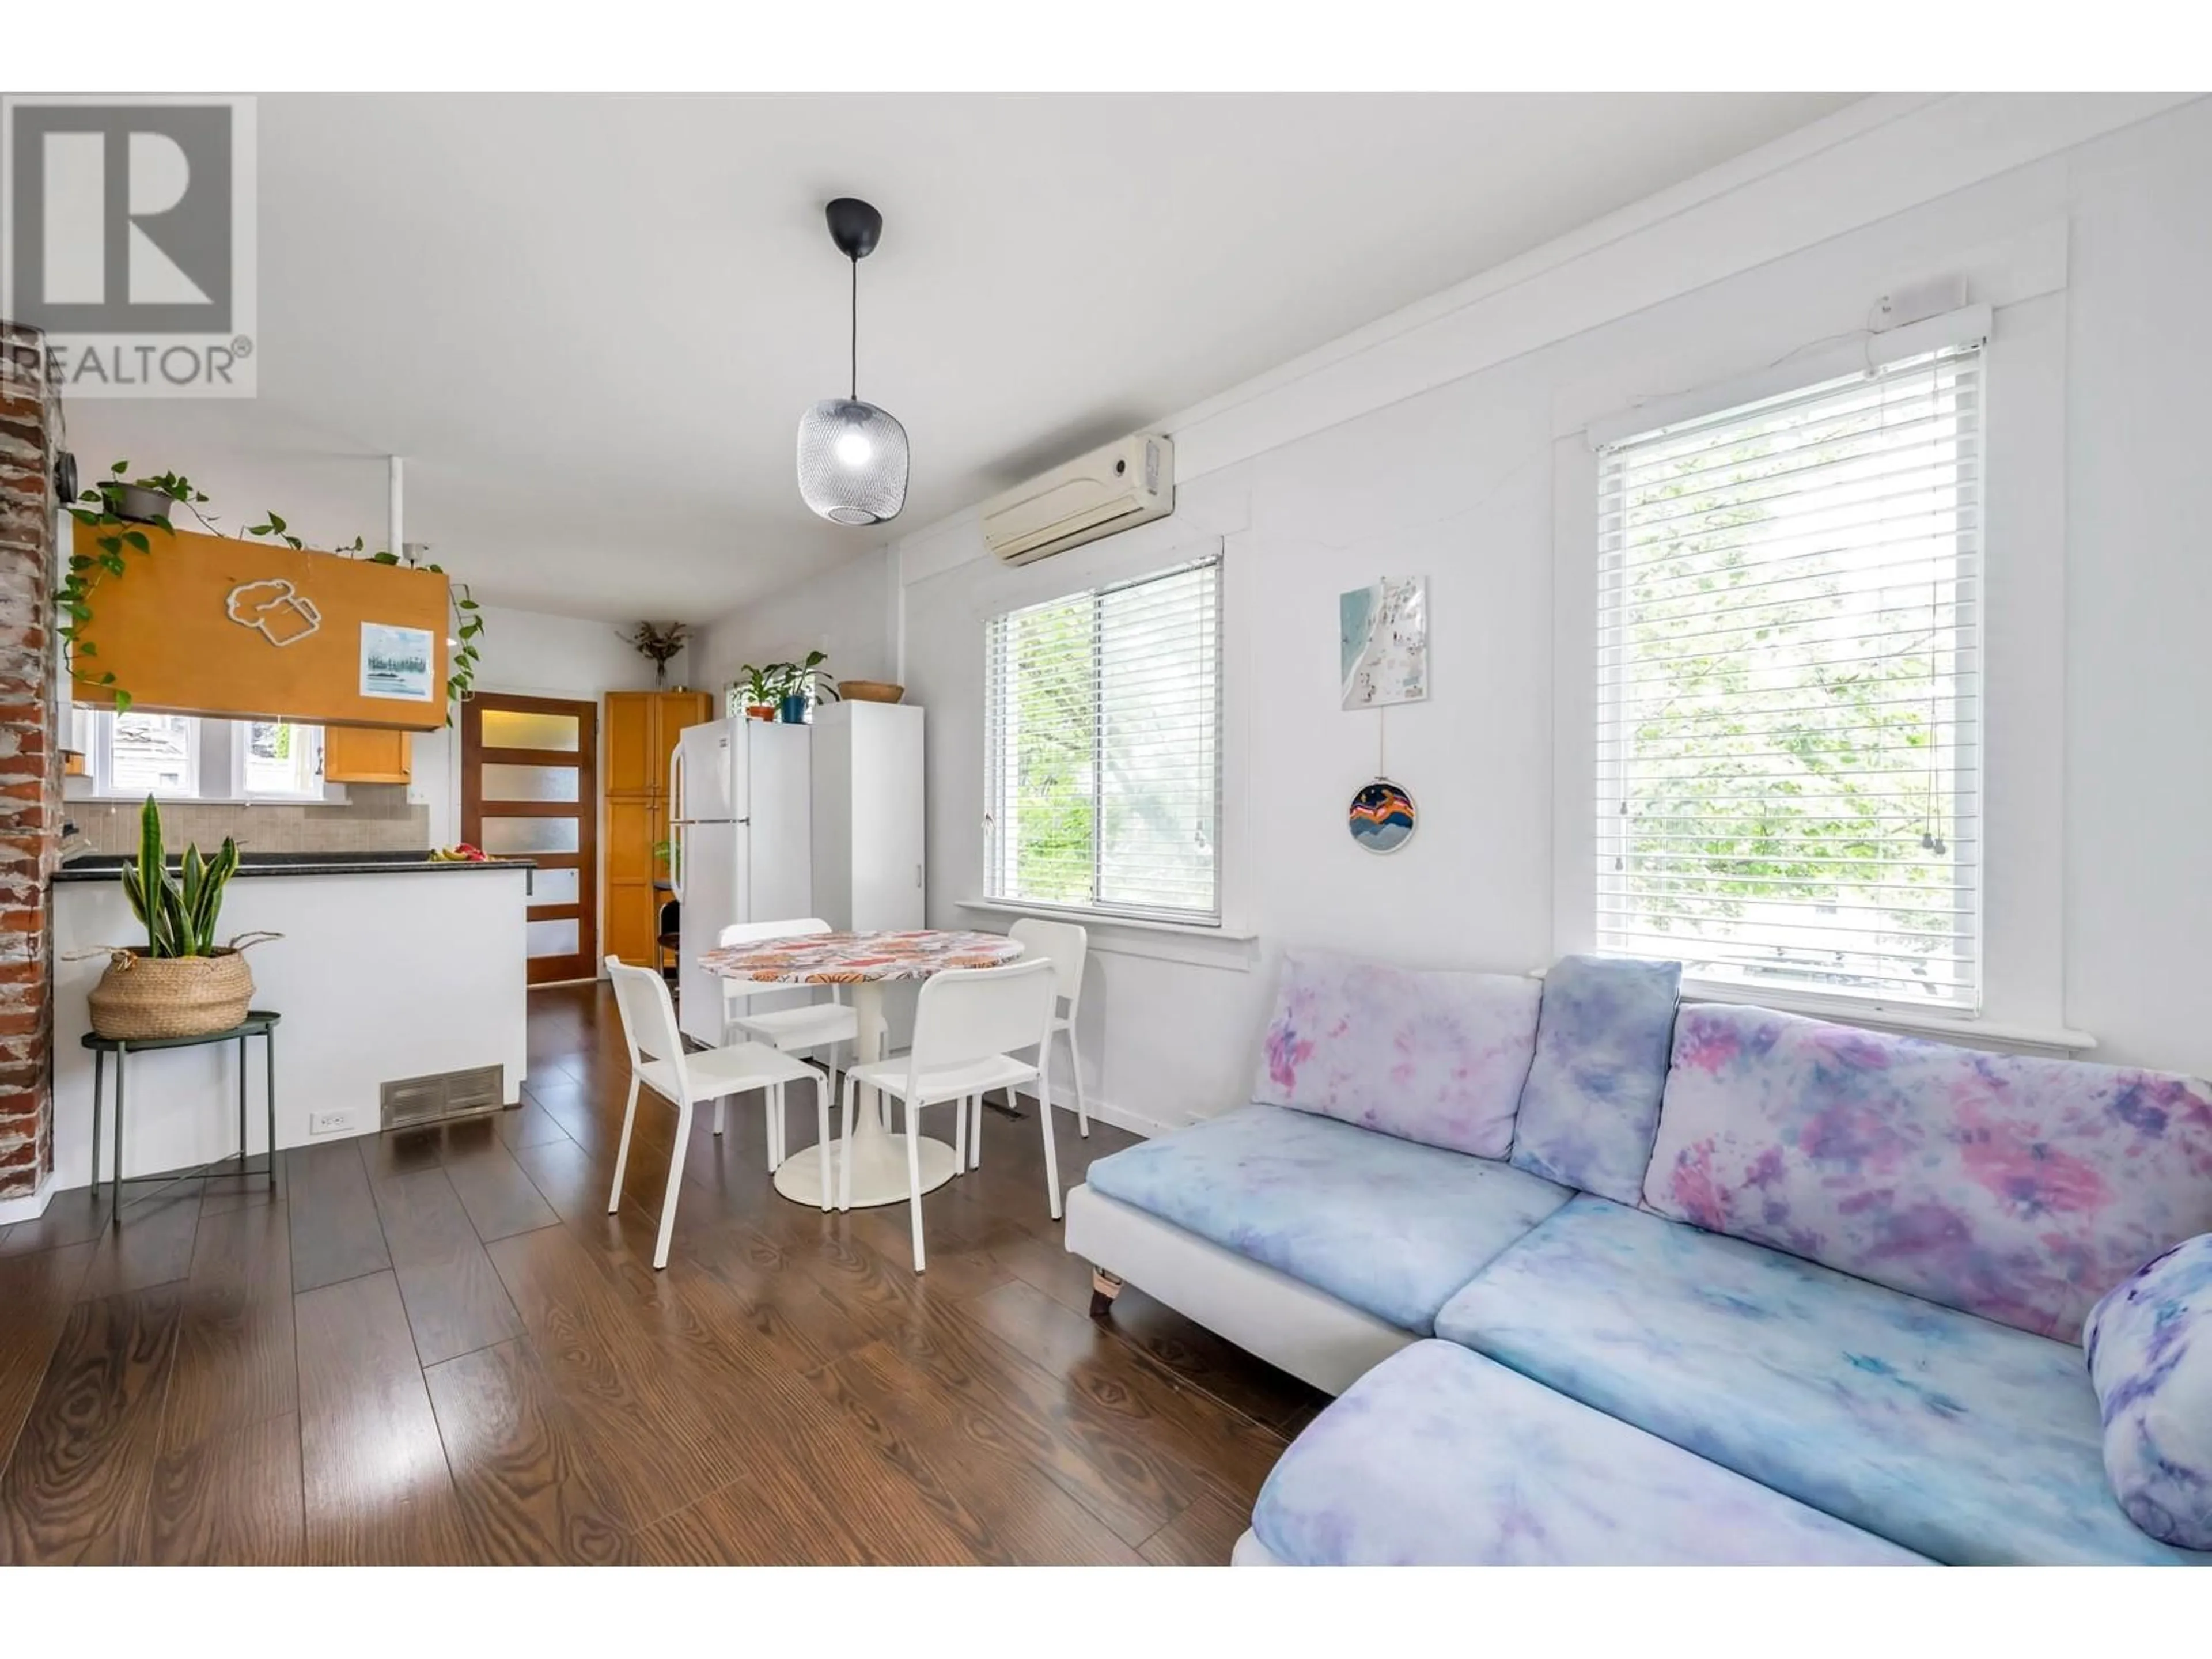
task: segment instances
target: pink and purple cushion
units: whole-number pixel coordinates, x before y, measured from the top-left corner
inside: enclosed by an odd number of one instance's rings
[[[1294,951],[1285,955],[1274,1013],[1266,1031],[1254,1094],[1255,1101],[1312,1112],[1397,1137],[1484,1158],[1504,1159],[1511,1147],[1515,1116],[1534,1048],[1541,986],[1525,975],[1407,969],[1334,954]]]
[[[1627,1204],[1636,1202],[1653,1145],[1668,1071],[1680,975],[1678,963],[1570,955],[1554,964],[1545,977],[1534,1059],[1521,1097],[1510,1162],[1534,1174]]]
[[[1682,1009],[1644,1200],[1657,1212],[1718,1232],[1764,1243],[1894,1288],[2043,1335],[2071,1340],[2095,1298],[2148,1258],[2183,1237],[2212,1230],[2212,1092],[2190,1078],[2075,1062],[1994,1055],[1753,1008],[1704,1005]]]
[[[2151,1261],[2097,1303],[2083,1332],[2090,1375],[2101,1409],[2105,1471],[2123,1511],[2148,1535],[2181,1548],[2212,1552],[2212,1235],[2180,1243]]]

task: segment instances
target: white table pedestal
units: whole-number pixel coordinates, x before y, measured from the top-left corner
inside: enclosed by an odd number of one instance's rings
[[[877,1091],[864,1086],[857,1090],[854,1125],[844,1126],[840,1114],[833,1109],[833,1131],[842,1127],[849,1139],[838,1140],[834,1148],[808,1147],[788,1157],[773,1177],[775,1188],[786,1199],[819,1209],[826,1163],[833,1206],[837,1201],[842,1161],[848,1151],[853,1161],[850,1202],[856,1208],[903,1203],[910,1194],[905,1135],[889,1133],[882,1127]],[[882,984],[862,981],[853,985],[860,1058],[864,1063],[882,1058]],[[955,1151],[951,1144],[924,1136],[920,1143],[919,1163],[922,1192],[929,1192],[950,1181],[956,1172]],[[801,1085],[787,1091],[791,1103],[805,1103],[808,1091]]]

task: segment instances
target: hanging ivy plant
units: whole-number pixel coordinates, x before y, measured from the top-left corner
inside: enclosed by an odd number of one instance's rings
[[[198,506],[209,499],[184,476],[173,471],[131,480],[128,460],[113,463],[109,478],[84,491],[67,508],[73,519],[95,531],[95,554],[72,553],[67,562],[63,582],[54,597],[62,618],[59,629],[70,678],[112,690],[117,712],[128,712],[131,696],[104,666],[87,668],[96,657],[96,645],[81,637],[82,629],[93,620],[92,599],[103,580],[123,577],[128,568],[127,554],[149,554],[152,544],[142,520],[121,515],[126,488],[150,491],[189,507],[207,524]],[[170,526],[155,520],[165,534]]]
[[[480,653],[476,641],[485,631],[479,605],[473,599],[469,585],[448,576],[449,590],[456,621],[456,647],[450,659],[447,689],[450,702],[465,702],[471,690]],[[395,565],[403,562],[391,551],[380,551],[369,556],[371,562]],[[422,567],[434,574],[446,574],[442,566],[434,562]]]
[[[127,459],[112,465],[109,478],[82,492],[67,509],[73,519],[94,532],[95,553],[72,553],[54,599],[62,618],[58,632],[64,644],[65,671],[72,680],[109,690],[118,714],[129,711],[133,699],[112,671],[97,662],[97,645],[82,635],[94,618],[93,597],[104,581],[125,576],[131,555],[149,556],[153,547],[148,527],[171,533],[166,520],[123,516],[126,491],[149,491],[186,507],[210,534],[222,534],[214,518],[200,510],[210,498],[183,475],[173,471],[132,478]],[[459,702],[470,696],[481,656],[477,641],[485,631],[481,610],[468,585],[448,577],[457,645],[449,661],[448,702]],[[273,539],[299,551],[311,551],[280,514],[267,510],[261,523],[246,526],[239,538]],[[357,535],[351,544],[331,550],[332,554],[393,566],[404,562],[392,551],[368,552],[363,538]],[[434,562],[422,567],[434,574],[447,574]]]

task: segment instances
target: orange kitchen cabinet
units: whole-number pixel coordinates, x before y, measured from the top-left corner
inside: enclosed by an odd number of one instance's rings
[[[684,727],[714,719],[714,697],[710,693],[692,691],[610,692],[604,700],[606,757],[605,792],[609,797],[665,793],[669,759]]]
[[[332,726],[325,728],[323,738],[323,775],[326,783],[408,783],[411,778],[411,732],[392,728]]]
[[[684,728],[715,718],[715,698],[697,690],[606,693],[603,716],[606,745],[604,836],[605,951],[628,964],[653,966],[659,908],[672,895],[653,885],[669,876],[665,860],[653,850],[668,839],[666,792],[669,761]]]

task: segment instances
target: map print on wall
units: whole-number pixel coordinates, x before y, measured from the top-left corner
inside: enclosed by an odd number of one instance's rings
[[[434,639],[429,630],[366,622],[361,624],[360,695],[363,697],[428,702],[432,696],[430,674],[434,655]]]
[[[1351,710],[1424,700],[1427,695],[1426,578],[1384,579],[1370,586],[1344,592],[1340,599],[1342,708]]]

